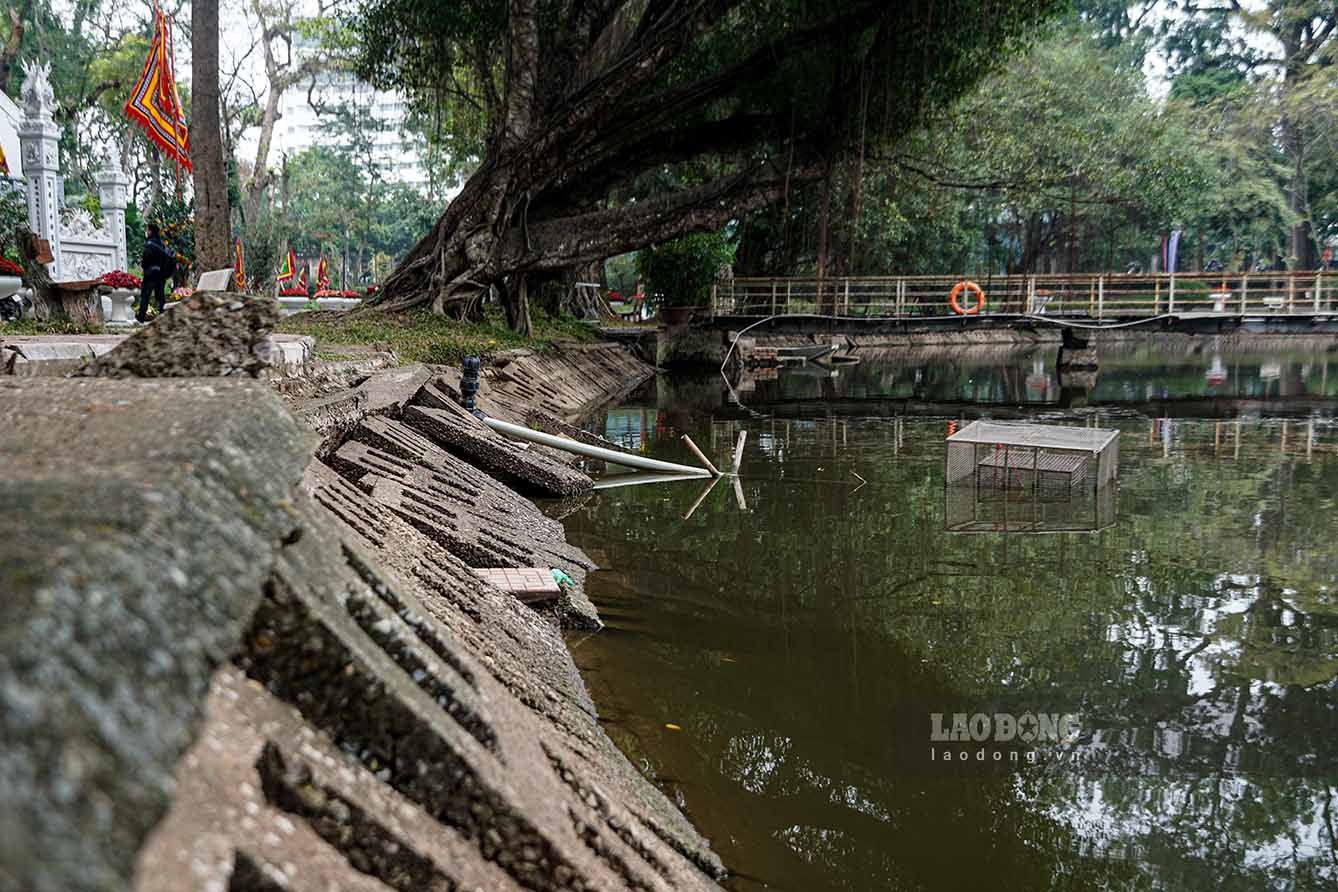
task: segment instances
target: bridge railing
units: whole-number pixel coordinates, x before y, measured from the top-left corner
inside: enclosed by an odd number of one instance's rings
[[[1102,319],[1201,314],[1234,315],[1324,314],[1338,311],[1338,272],[1271,272],[1240,274],[1090,274],[980,277],[972,280],[984,291],[984,306],[971,315],[1017,314]],[[955,315],[949,304],[949,295],[961,276],[893,276],[885,277],[840,277],[738,278],[718,284],[712,292],[711,316],[759,316],[814,315],[860,318],[914,319]],[[974,294],[962,293],[958,303],[968,311],[975,303]]]

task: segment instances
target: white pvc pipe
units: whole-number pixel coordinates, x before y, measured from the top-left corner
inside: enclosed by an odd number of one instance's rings
[[[483,417],[483,422],[494,430],[512,437],[540,444],[586,457],[647,471],[680,475],[710,476],[710,472],[703,468],[692,467],[643,457],[587,444],[574,440],[553,435],[489,417]]]
[[[653,484],[703,479],[701,474],[658,474],[636,473],[622,473],[607,475],[593,482],[593,490],[605,490],[647,484]]]

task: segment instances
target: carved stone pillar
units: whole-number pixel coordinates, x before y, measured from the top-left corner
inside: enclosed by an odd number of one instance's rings
[[[116,245],[116,269],[128,270],[128,251],[125,222],[128,197],[129,177],[121,171],[114,159],[109,157],[104,167],[96,176],[99,192],[99,198],[103,216],[103,226],[111,235]]]
[[[31,229],[49,242],[54,260],[47,266],[52,278],[61,279],[59,210],[61,202],[59,178],[59,128],[52,116],[54,101],[48,77],[49,65],[24,63],[25,79],[22,86],[25,115],[18,128],[22,164],[27,185],[28,223]]]

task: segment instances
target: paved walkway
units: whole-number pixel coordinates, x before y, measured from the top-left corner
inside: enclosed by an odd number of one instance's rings
[[[19,367],[34,363],[67,363],[83,360],[104,354],[120,344],[130,334],[21,335],[6,335],[0,328],[0,374],[20,374],[36,372],[35,368],[24,371]],[[311,359],[314,341],[306,335],[276,334],[271,337],[281,351],[283,366],[298,366]]]

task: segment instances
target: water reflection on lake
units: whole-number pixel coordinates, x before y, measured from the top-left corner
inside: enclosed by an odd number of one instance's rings
[[[1338,883],[1334,804],[1338,767],[1338,513],[1338,428],[1333,413],[1338,374],[1327,356],[1206,355],[1185,358],[1106,357],[1096,381],[1062,382],[1045,355],[962,357],[881,354],[833,377],[813,368],[746,383],[732,396],[719,379],[661,380],[594,421],[596,430],[659,457],[688,462],[683,433],[723,460],[739,430],[748,430],[740,502],[726,483],[702,497],[702,482],[603,490],[565,520],[569,536],[605,567],[587,585],[610,628],[571,642],[610,734],[694,819],[730,868],[736,889],[1163,888],[1317,888]],[[949,533],[943,462],[948,420],[985,415],[1037,418],[1120,430],[1120,473],[1109,522],[1096,532],[1031,535],[1008,531]],[[932,761],[930,713],[1075,713],[1082,728],[1075,743],[1037,745],[1038,761],[961,766]]]

